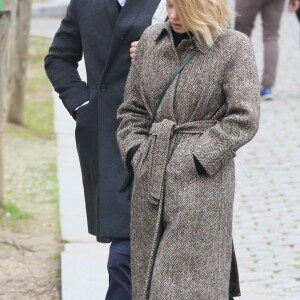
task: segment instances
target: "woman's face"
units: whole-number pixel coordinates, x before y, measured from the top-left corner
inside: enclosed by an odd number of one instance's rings
[[[185,33],[186,31],[186,30],[182,24],[181,19],[178,13],[177,9],[174,4],[174,1],[172,0],[167,0],[167,9],[168,17],[174,31],[178,33]]]

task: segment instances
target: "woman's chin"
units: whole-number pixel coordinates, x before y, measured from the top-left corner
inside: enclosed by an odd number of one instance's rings
[[[172,27],[173,29],[176,33],[181,33],[179,34],[187,33],[185,32],[187,31],[182,28],[176,28]]]

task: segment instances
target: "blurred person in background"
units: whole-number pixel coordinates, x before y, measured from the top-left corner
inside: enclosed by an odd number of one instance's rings
[[[292,12],[296,12],[297,17],[299,22],[300,22],[300,0],[290,0],[289,3],[289,11]]]
[[[45,59],[45,68],[48,76],[67,110],[76,121],[76,143],[81,167],[84,190],[89,234],[96,235],[97,241],[105,243],[111,242],[108,264],[109,284],[106,300],[131,300],[130,247],[129,233],[130,215],[130,202],[127,194],[119,192],[119,187],[126,172],[121,160],[117,144],[116,135],[118,124],[116,117],[117,109],[122,102],[125,83],[131,63],[130,54],[131,43],[138,40],[146,27],[151,24],[152,18],[159,5],[160,0],[71,0],[65,17],[55,36],[48,54]],[[82,81],[77,70],[78,64],[84,55],[88,83]]]
[[[264,66],[261,85],[260,94],[262,99],[267,100],[273,99],[272,87],[274,86],[279,54],[279,29],[282,15],[284,8],[285,0],[236,0],[236,14],[235,29],[242,32],[250,37],[254,26],[254,22],[258,13],[261,13],[263,25],[264,60]],[[291,4],[295,2],[291,0]]]

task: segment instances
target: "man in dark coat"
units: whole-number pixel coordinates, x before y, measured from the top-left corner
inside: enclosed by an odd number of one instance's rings
[[[89,233],[96,236],[99,242],[111,242],[110,253],[108,267],[110,279],[106,300],[131,300],[129,240],[130,204],[127,193],[120,193],[119,189],[126,174],[117,145],[116,134],[118,123],[116,116],[117,109],[122,102],[125,83],[131,63],[129,52],[131,43],[138,40],[146,27],[149,26],[160,1],[154,0],[71,0],[65,17],[55,36],[48,54],[45,59],[45,69],[50,80],[67,110],[76,121],[76,143],[81,166],[85,197],[88,226]],[[82,81],[77,71],[78,63],[84,54],[87,76],[87,83]]]

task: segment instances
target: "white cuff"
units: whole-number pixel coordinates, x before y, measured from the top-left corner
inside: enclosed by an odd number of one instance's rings
[[[89,100],[85,102],[84,103],[77,107],[76,107],[74,111],[76,111],[81,107],[87,105],[89,102]]]

